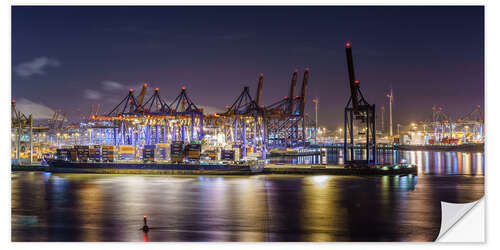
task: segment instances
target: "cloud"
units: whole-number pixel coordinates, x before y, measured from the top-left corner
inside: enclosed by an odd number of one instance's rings
[[[84,92],[84,96],[86,99],[93,100],[98,100],[102,98],[102,94],[99,92],[94,90],[86,89]]]
[[[54,113],[54,110],[42,104],[33,102],[27,99],[23,98],[22,98],[16,102],[16,109],[28,116],[30,114],[32,114],[34,119],[51,119]]]
[[[114,81],[104,81],[102,82],[104,90],[111,90],[109,91],[116,90],[121,90],[125,88],[126,87],[122,84]]]
[[[39,57],[32,60],[33,61],[26,62],[19,64],[14,68],[14,72],[18,75],[22,77],[29,77],[37,74],[41,75],[45,74],[45,70],[49,67],[59,67],[61,64],[58,60],[46,57]]]

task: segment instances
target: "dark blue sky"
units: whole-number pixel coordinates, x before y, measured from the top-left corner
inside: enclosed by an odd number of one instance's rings
[[[402,123],[430,118],[432,105],[440,105],[454,118],[465,114],[484,101],[484,7],[351,7],[347,6],[317,7],[55,7],[12,7],[12,98],[47,106],[53,109],[63,109],[75,117],[77,108],[88,112],[92,103],[100,103],[105,111],[109,111],[126,94],[129,87],[136,88],[145,82],[160,89],[160,93],[169,103],[178,93],[182,85],[187,86],[189,95],[198,105],[222,109],[233,102],[244,86],[249,86],[254,94],[259,73],[264,73],[263,104],[268,105],[287,95],[291,74],[296,66],[302,72],[305,67],[311,68],[307,111],[313,116],[313,96],[320,98],[319,124],[334,128],[343,124],[343,110],[349,94],[344,47],[346,40],[352,43],[357,77],[360,81],[362,91],[368,102],[387,106],[386,94],[391,86],[394,92],[394,121]]]

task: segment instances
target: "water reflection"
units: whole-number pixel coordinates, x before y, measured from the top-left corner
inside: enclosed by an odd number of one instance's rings
[[[484,175],[484,153],[452,152],[420,151],[408,151],[386,150],[378,150],[377,157],[379,163],[388,164],[398,163],[405,158],[409,163],[417,165],[419,173],[427,174],[446,175]],[[335,164],[342,164],[342,149],[328,149],[323,156],[318,155],[312,156],[286,157],[278,157],[269,159],[273,163],[309,164],[318,164],[322,163]],[[357,154],[361,154],[360,150],[356,150]]]
[[[440,201],[457,202],[469,202],[481,198],[484,191],[484,178],[470,175],[466,176],[456,175],[441,176],[437,175],[365,177],[347,176],[265,175],[238,177],[158,176],[54,174],[49,176],[39,172],[13,172],[12,177],[12,241],[19,241],[431,241],[438,235],[440,224]],[[145,235],[140,229],[144,215],[148,215],[148,225],[154,229]],[[471,162],[481,165],[480,155],[462,155],[461,158],[476,157]],[[425,153],[420,159],[416,152],[415,162],[426,161]],[[470,172],[478,174],[478,167]]]

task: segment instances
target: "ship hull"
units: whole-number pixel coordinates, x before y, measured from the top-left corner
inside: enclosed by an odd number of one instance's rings
[[[74,162],[70,162],[54,160],[48,160],[48,166],[45,170],[49,172],[58,173],[83,173],[106,174],[142,174],[165,175],[247,175],[261,173],[264,166],[242,165],[235,164],[231,165],[203,164],[178,164],[142,163],[96,163]]]

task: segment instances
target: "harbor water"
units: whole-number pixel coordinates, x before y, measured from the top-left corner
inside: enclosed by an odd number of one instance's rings
[[[484,193],[484,153],[403,151],[386,150],[378,153],[379,161],[390,163],[404,161],[418,165],[419,174],[406,176],[368,176],[287,175],[221,176],[177,176],[54,174],[42,172],[12,172],[12,241],[433,241],[439,233],[441,214],[440,202],[470,202],[481,198]],[[274,163],[342,163],[342,154],[337,150],[327,150],[324,156],[281,157],[270,159]],[[148,224],[152,229],[147,234],[140,231],[144,216],[148,216]]]

